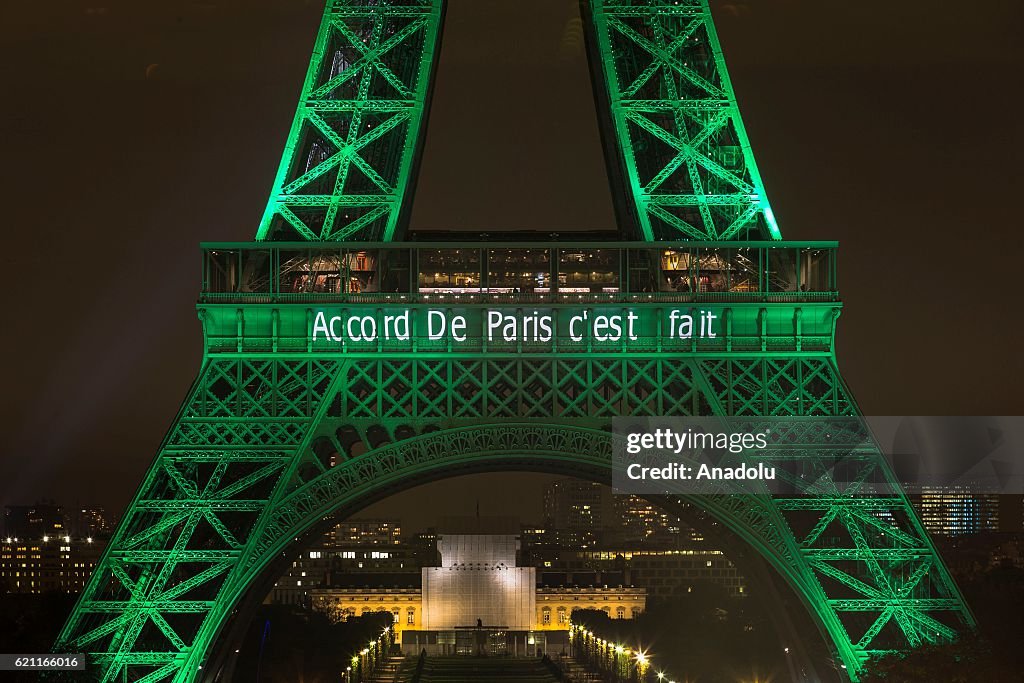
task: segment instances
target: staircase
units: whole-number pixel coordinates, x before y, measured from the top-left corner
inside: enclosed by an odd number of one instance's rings
[[[391,656],[381,664],[372,677],[368,679],[368,683],[403,683],[410,680],[411,674],[415,667],[415,658],[408,658],[401,656]]]
[[[502,657],[485,658],[471,657],[427,657],[420,683],[486,683],[492,681],[535,683],[556,683],[557,680],[538,659]]]

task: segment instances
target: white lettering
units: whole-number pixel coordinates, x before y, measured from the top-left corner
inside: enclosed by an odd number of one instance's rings
[[[428,310],[428,339],[433,340],[437,340],[444,337],[447,325],[447,321],[444,312],[433,310]]]
[[[452,318],[450,326],[451,333],[453,340],[461,342],[467,340],[467,336],[465,333],[467,326],[467,321],[465,317],[457,315]]]
[[[410,339],[410,331],[411,327],[410,318],[410,311],[407,310],[396,317],[394,325],[394,334],[397,339],[405,341]]]
[[[323,333],[326,339],[330,334],[326,319],[324,312],[320,311],[316,313],[313,329],[313,341],[316,341],[319,333]]]
[[[551,315],[544,315],[539,320],[539,325],[540,331],[538,337],[538,341],[545,342],[551,341],[553,337],[553,319]]]
[[[360,319],[356,317],[350,317],[346,323],[346,328],[347,334],[350,340],[355,341],[362,341],[361,337],[357,335],[355,326],[353,325],[357,324]]]
[[[588,316],[588,312],[586,310],[584,313],[571,317],[569,325],[569,335],[571,340],[575,342],[583,341],[583,333],[576,333],[576,325],[584,323]]]
[[[375,317],[371,315],[361,317],[359,326],[360,330],[361,340],[369,342],[375,341],[377,337],[377,325]]]
[[[503,317],[501,311],[489,310],[488,312],[487,335],[488,341],[493,341],[494,337],[494,332],[501,323]]]
[[[688,314],[683,314],[676,310],[672,310],[670,314],[669,327],[669,338],[690,339],[693,334],[693,317]]]
[[[634,341],[638,339],[635,329],[634,325],[638,318],[637,314],[631,311],[629,311],[627,315],[628,319],[628,336],[630,340]]]

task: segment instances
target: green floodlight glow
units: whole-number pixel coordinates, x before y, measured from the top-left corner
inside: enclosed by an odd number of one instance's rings
[[[620,168],[611,177],[630,215],[619,217],[639,228],[632,237],[647,240],[684,240],[782,239],[769,206],[706,0],[651,0],[646,3],[623,3],[617,0],[593,0],[585,5],[586,27],[597,50],[591,57],[596,89],[612,104],[604,117],[604,134]],[[437,61],[443,11],[442,0],[403,0],[370,4],[331,0],[324,15],[282,160],[257,235],[257,240],[386,241],[403,238],[430,99],[430,83]]]
[[[763,210],[765,218],[766,219],[771,236],[775,239],[781,239],[781,233],[775,218],[774,213],[770,206],[764,206]]]
[[[441,0],[394,0],[375,4],[350,0],[329,0],[317,37],[298,106],[270,197],[256,239],[297,239],[313,241],[350,240],[392,240],[408,207],[429,99],[431,77],[437,58],[443,8]]]
[[[599,63],[591,68],[601,74],[597,86],[611,106],[604,114],[614,142],[623,189],[640,237],[647,240],[679,240],[782,239],[771,210],[740,113],[707,0],[652,0],[644,3],[594,0],[586,5]]]
[[[711,292],[707,315],[719,323],[715,336],[685,341],[665,333],[611,345],[570,335],[538,346],[473,337],[457,343],[417,333],[402,340],[315,339],[317,314],[328,308],[358,312],[368,328],[401,318],[423,325],[436,301],[464,323],[523,309],[517,292],[505,304],[468,296],[460,301],[415,289],[423,243],[397,243],[408,207],[443,11],[442,0],[329,0],[282,165],[255,244],[209,248],[198,309],[205,350],[199,374],[54,647],[57,652],[84,652],[100,681],[210,682],[221,672],[217,648],[255,586],[262,585],[291,546],[325,519],[446,473],[531,468],[601,481],[612,479],[612,417],[709,416],[857,416],[860,412],[838,369],[833,341],[841,304],[832,284],[818,292],[778,287],[776,266],[783,253],[803,254],[809,245],[778,242],[780,233],[756,170],[706,0],[591,0],[585,10],[599,89],[608,96],[609,141],[623,193],[642,241],[686,240],[672,249],[692,254],[734,250],[753,275],[746,290]],[[665,496],[667,510],[694,504],[757,551],[802,600],[846,675],[856,682],[869,656],[952,639],[975,623],[957,587],[880,452],[865,445],[850,480],[882,482],[895,496],[807,488],[792,496]],[[361,253],[408,277],[408,288],[394,295],[291,291],[281,283],[313,270],[310,241],[319,241],[347,278]],[[616,289],[606,303],[646,321],[675,321],[701,292],[659,291]],[[807,451],[777,454],[779,467],[824,467],[829,434],[806,433]],[[658,272],[664,245],[645,245],[619,274]],[[583,304],[583,295],[553,294],[545,305],[555,313]],[[244,272],[246,287],[216,286]],[[548,243],[519,246],[553,252]]]

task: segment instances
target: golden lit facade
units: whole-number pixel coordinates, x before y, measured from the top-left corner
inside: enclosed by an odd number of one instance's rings
[[[422,621],[422,593],[420,588],[370,588],[320,588],[311,590],[311,602],[313,609],[324,614],[334,623],[345,621],[350,618],[381,611],[390,612],[393,616],[394,629],[397,637],[405,630],[420,630]]]
[[[568,630],[571,614],[574,609],[592,609],[605,611],[612,619],[633,619],[642,613],[646,606],[647,591],[641,587],[537,587],[536,592],[536,609],[531,630]],[[313,609],[324,614],[334,623],[372,612],[384,611],[392,613],[397,637],[405,630],[422,630],[423,605],[421,588],[320,588],[311,591],[311,601]]]
[[[442,632],[463,629],[481,623],[486,627],[512,632],[567,631],[573,609],[601,609],[614,619],[633,619],[642,612],[646,604],[646,589],[597,585],[586,587],[568,584],[538,585],[537,568],[516,566],[521,539],[515,534],[474,534],[442,534],[437,540],[440,566],[421,567],[418,586],[392,587],[344,586],[316,588],[310,591],[310,605],[336,622],[373,612],[391,612],[398,637],[404,631]],[[398,575],[379,574],[376,578],[380,583],[394,582]]]
[[[635,619],[645,610],[647,593],[646,589],[634,587],[539,587],[536,594],[536,617],[533,630],[568,630],[572,611],[576,609],[590,609],[603,611],[614,619]]]

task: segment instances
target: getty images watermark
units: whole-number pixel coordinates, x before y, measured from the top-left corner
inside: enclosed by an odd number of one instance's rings
[[[1024,417],[760,417],[614,418],[613,486],[616,493],[706,495],[734,494],[809,495],[885,495],[953,490],[965,493],[1024,493]]]

